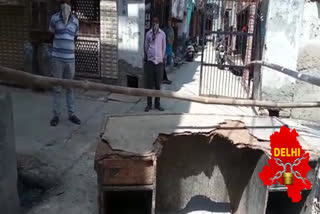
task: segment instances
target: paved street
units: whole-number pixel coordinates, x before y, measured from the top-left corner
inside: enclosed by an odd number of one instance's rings
[[[162,104],[167,112],[192,113],[212,113],[220,115],[226,114],[231,115],[254,115],[254,111],[250,108],[244,107],[224,106],[220,105],[209,105],[176,100],[162,99]],[[169,74],[169,79],[173,81],[172,85],[163,85],[163,89],[167,90],[178,91],[189,93],[194,95],[198,95],[199,91],[200,75],[200,70],[201,56],[199,55],[194,62],[190,63],[186,63],[177,69],[174,70],[173,73]],[[135,111],[142,112],[146,103],[140,102],[132,109]],[[224,85],[220,85],[220,87],[224,87]]]
[[[96,175],[93,168],[93,163],[97,138],[105,115],[133,113],[142,113],[146,104],[146,99],[112,94],[101,92],[76,92],[77,102],[76,100],[77,113],[82,120],[82,126],[71,125],[64,113],[61,123],[55,128],[50,127],[52,97],[50,93],[35,93],[28,90],[16,89],[11,89],[14,108],[14,116],[17,151],[19,155],[19,164],[26,168],[31,168],[34,175],[46,175],[43,179],[51,182],[51,187],[44,195],[43,201],[31,210],[26,209],[28,213],[39,214],[45,213],[50,214],[81,214],[96,213],[97,209],[96,198]],[[221,115],[253,115],[253,109],[227,106],[207,105],[176,100],[162,99],[162,104],[166,112],[189,113],[211,113]],[[173,81],[173,85],[164,85],[163,89],[186,92],[192,94],[198,94],[200,71],[200,56],[194,62],[184,64],[169,74],[169,79]],[[160,113],[152,110],[148,114]],[[0,88],[4,90],[10,90],[6,87]],[[32,164],[28,164],[30,159]]]

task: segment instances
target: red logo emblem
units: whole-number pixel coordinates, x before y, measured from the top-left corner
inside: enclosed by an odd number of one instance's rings
[[[287,192],[293,203],[298,203],[301,199],[301,190],[305,189],[305,188],[309,190],[311,188],[311,184],[307,177],[307,173],[312,169],[309,165],[309,153],[306,153],[302,148],[297,138],[299,136],[295,129],[291,130],[284,125],[280,130],[280,132],[276,132],[270,136],[271,152],[272,156],[268,161],[269,166],[265,165],[263,169],[259,176],[262,181],[264,185],[270,186],[278,183],[287,187]]]

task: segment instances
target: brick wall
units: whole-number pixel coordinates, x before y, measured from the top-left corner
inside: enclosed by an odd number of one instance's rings
[[[117,2],[114,0],[102,0],[100,3],[100,9],[101,13],[100,17],[101,29],[101,47],[100,51],[101,55],[101,73],[103,78],[112,79],[118,79],[118,65],[117,61],[118,57],[118,29],[117,6]]]

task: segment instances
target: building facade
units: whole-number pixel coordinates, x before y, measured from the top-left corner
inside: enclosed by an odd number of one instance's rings
[[[320,78],[320,70],[319,72],[320,64],[320,16],[319,18],[320,10],[320,1],[312,1],[308,0],[304,2],[304,9],[302,23],[301,35],[299,44],[299,48],[297,65],[297,69],[299,72],[307,74]],[[303,82],[297,80],[295,87],[295,92],[293,96],[293,100],[298,102],[301,101],[319,100],[320,94],[320,88],[316,86]],[[309,120],[320,121],[320,113],[319,109],[316,108],[312,109],[296,109],[292,110],[292,116],[296,118],[304,119]]]
[[[319,7],[320,5],[319,1],[299,0],[291,0],[286,2],[274,0],[269,0],[266,8],[265,27],[263,31],[265,43],[262,50],[263,54],[262,58],[264,61],[280,65],[287,68],[319,77],[320,76],[319,69],[319,49],[320,45],[319,41],[320,29]],[[316,101],[320,94],[319,87],[303,82],[297,80],[286,75],[268,68],[261,68],[261,97],[266,100],[283,101]],[[284,114],[293,118],[317,121],[320,121],[320,111],[316,108],[314,109],[305,109],[283,110]]]
[[[80,78],[95,79],[107,83],[133,87],[143,87],[144,63],[144,39],[145,33],[151,26],[151,17],[156,14],[160,17],[161,27],[165,27],[169,17],[174,18],[174,28],[178,38],[175,44],[176,48],[185,45],[180,41],[181,31],[185,40],[189,35],[189,29],[192,13],[193,0],[173,0],[169,1],[155,0],[73,0],[73,13],[77,15],[80,25],[79,37],[76,43],[76,76]],[[1,35],[9,35],[0,38],[0,64],[6,66],[42,75],[50,75],[51,71],[46,68],[51,61],[51,46],[48,42],[48,26],[52,15],[59,10],[59,0],[22,0],[8,1],[0,0],[0,22],[2,27],[0,31]]]

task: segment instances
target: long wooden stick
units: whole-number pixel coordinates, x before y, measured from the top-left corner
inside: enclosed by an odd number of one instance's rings
[[[87,81],[83,81],[60,79],[35,75],[21,71],[0,66],[0,79],[8,81],[12,81],[21,85],[31,88],[35,86],[50,89],[56,86],[61,86],[67,88],[78,88],[87,90],[104,91],[128,95],[132,96],[153,97],[162,97],[207,104],[229,105],[232,106],[251,106],[273,108],[309,108],[320,107],[320,102],[298,102],[294,103],[288,102],[274,102],[270,101],[250,100],[220,98],[201,97],[181,92],[164,91],[132,88],[96,83]]]
[[[267,67],[280,72],[296,79],[312,84],[318,86],[320,86],[320,78],[305,74],[289,69],[283,67],[272,63],[270,63],[263,61],[253,61],[246,65],[246,67],[249,67],[253,65],[259,65]]]

